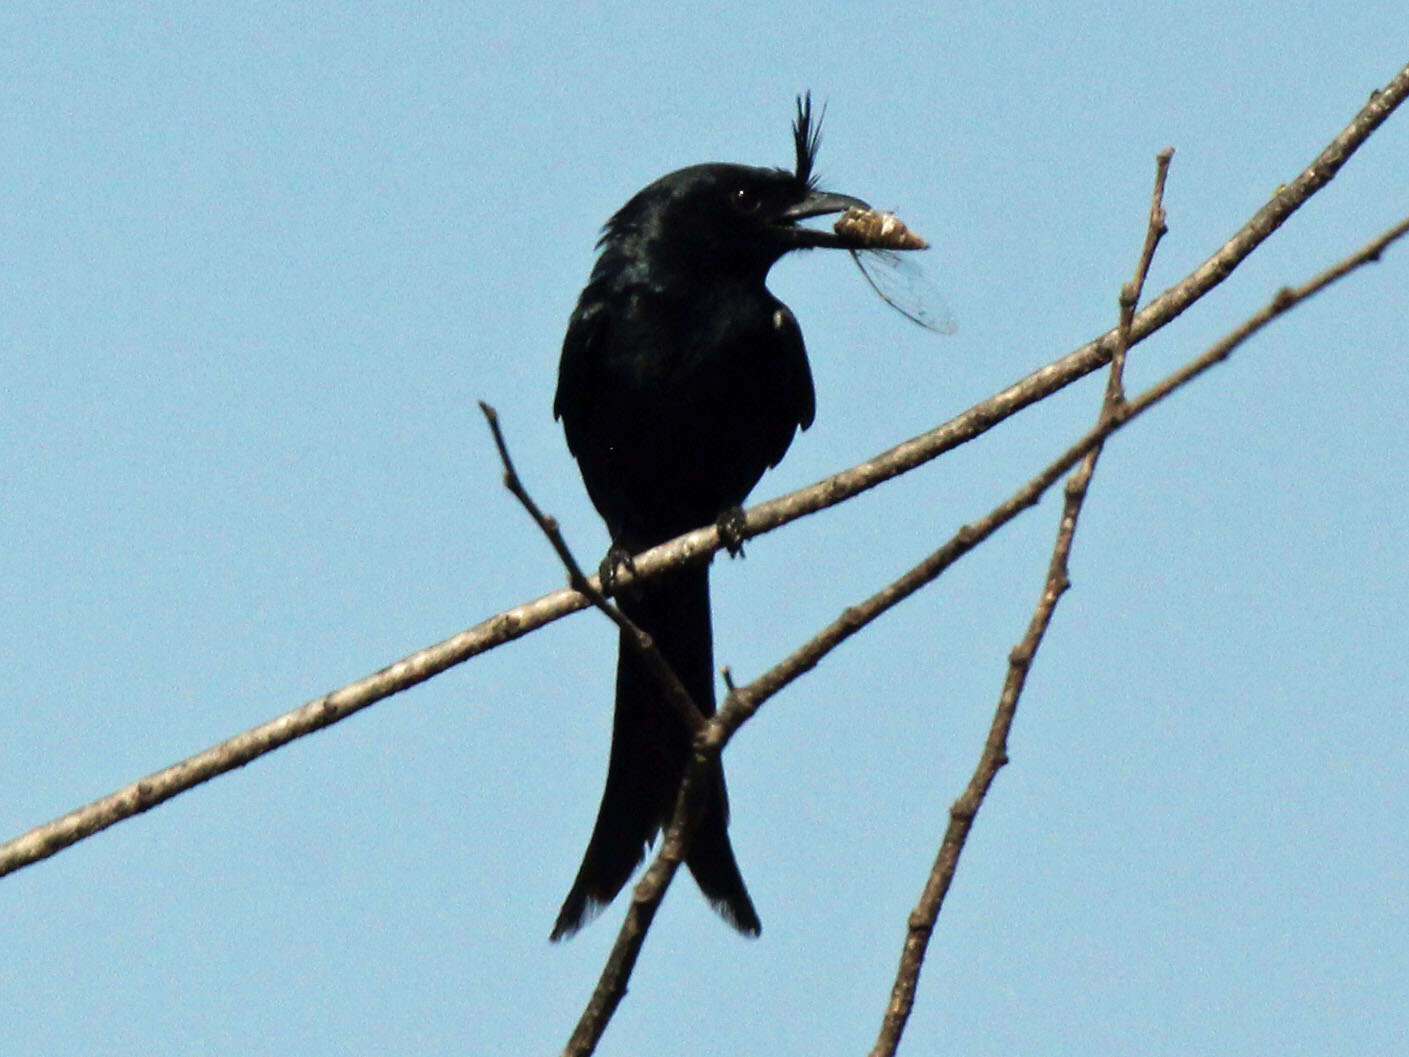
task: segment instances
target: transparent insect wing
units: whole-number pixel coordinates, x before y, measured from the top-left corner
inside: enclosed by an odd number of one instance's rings
[[[852,250],[851,255],[874,292],[888,305],[918,325],[934,332],[947,335],[957,332],[957,323],[942,295],[921,267],[894,251],[880,249]]]

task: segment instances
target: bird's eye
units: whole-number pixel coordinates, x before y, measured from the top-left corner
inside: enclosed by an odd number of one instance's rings
[[[741,187],[734,190],[732,194],[732,200],[734,207],[743,213],[750,214],[758,212],[762,204],[761,198],[753,191],[747,188]]]

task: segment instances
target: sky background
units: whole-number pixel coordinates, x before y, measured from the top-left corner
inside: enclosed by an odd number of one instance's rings
[[[1151,294],[1184,276],[1300,170],[1409,58],[1409,9],[1399,0],[1338,6],[1119,3],[583,5],[42,4],[13,0],[0,8],[0,290],[0,679],[0,838],[8,838],[563,582],[555,557],[507,494],[475,401],[495,403],[524,477],[589,565],[607,544],[550,411],[561,336],[607,216],[650,179],[700,160],[790,165],[793,95],[807,88],[827,106],[822,185],[895,209],[934,245],[924,261],[961,325],[952,338],[924,333],[877,301],[844,255],[800,254],[775,268],[770,285],[801,320],[818,389],[818,420],[753,494],[758,501],[809,483],[935,425],[1110,327],[1143,236],[1155,151],[1176,147]],[[1075,544],[1073,582],[1036,664],[1000,774],[941,916],[903,1053],[1389,1055],[1409,1036],[1409,558],[1407,246],[1281,321],[1107,447]],[[568,944],[546,942],[590,831],[607,765],[615,633],[588,612],[502,648],[0,881],[0,1053],[35,1055],[547,1054],[565,1043],[621,920],[621,901]],[[1041,585],[1060,503],[1051,498],[768,704],[727,749],[735,845],[765,929],[756,943],[729,932],[683,874],[669,894],[600,1054],[864,1053],[874,1038],[912,908]],[[1092,378],[904,479],[749,544],[747,560],[715,562],[716,658],[747,680],[1012,491],[1094,421],[1102,382]],[[1302,281],[1409,213],[1409,113],[1401,112],[1220,290],[1132,355],[1136,389],[1190,358],[1286,283]]]

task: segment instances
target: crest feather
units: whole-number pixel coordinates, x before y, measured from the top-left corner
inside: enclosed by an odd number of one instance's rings
[[[796,99],[797,109],[793,128],[796,164],[795,175],[798,182],[810,188],[815,186],[816,178],[813,168],[819,147],[822,122],[825,115],[825,103],[814,123],[812,110],[810,90]]]

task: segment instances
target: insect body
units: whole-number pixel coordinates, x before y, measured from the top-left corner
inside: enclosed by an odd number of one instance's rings
[[[854,243],[850,250],[853,259],[870,286],[883,301],[919,326],[941,334],[953,334],[957,329],[957,324],[938,290],[919,267],[900,256],[898,251],[928,249],[928,243],[912,231],[892,212],[854,207],[849,209],[835,222],[833,231]]]

